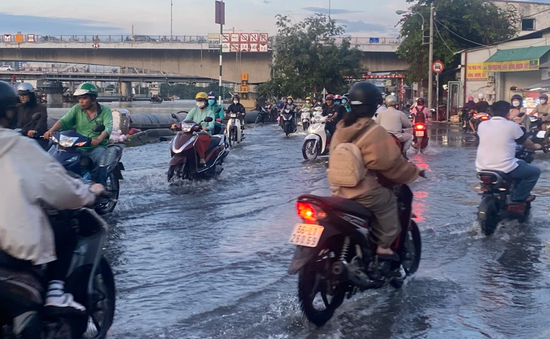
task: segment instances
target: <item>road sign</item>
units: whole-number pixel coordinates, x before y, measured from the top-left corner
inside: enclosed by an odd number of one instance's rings
[[[444,69],[444,64],[440,61],[435,61],[432,65],[432,71],[435,73],[441,73]]]
[[[251,43],[255,43],[259,42],[259,38],[258,33],[251,33],[250,36],[250,41]]]
[[[259,51],[262,52],[268,52],[268,45],[266,44],[260,44],[260,48]]]
[[[249,34],[247,33],[240,33],[240,42],[243,43],[247,43],[249,40]]]
[[[208,36],[208,40],[211,42],[219,42],[220,38],[220,34],[218,33],[209,33]]]
[[[3,41],[6,42],[10,42],[12,41],[11,34],[4,34]]]
[[[257,44],[250,44],[250,50],[248,51],[253,52],[258,52],[259,50],[259,45]]]
[[[239,39],[240,37],[238,33],[232,33],[231,36],[231,41],[232,43],[239,42]]]
[[[231,43],[230,47],[230,51],[233,52],[239,52],[240,50],[240,44],[236,43]]]
[[[268,33],[260,33],[259,36],[259,41],[260,43],[264,43],[267,44],[268,42]]]
[[[226,42],[228,43],[222,43],[222,51],[223,53],[227,53],[230,52],[230,43]]]
[[[215,6],[215,22],[216,24],[225,25],[225,3],[222,1],[216,1]]]
[[[326,89],[327,88],[323,88],[323,91],[321,93],[323,96],[324,98],[328,93]]]
[[[229,43],[231,38],[231,34],[229,33],[223,33],[222,38],[222,42],[225,43]]]
[[[35,34],[28,34],[27,37],[27,42],[31,42],[34,43],[35,41]]]
[[[240,52],[248,52],[249,50],[249,44],[247,43],[241,43],[240,46]]]
[[[406,92],[407,91],[403,88],[400,90],[401,94],[405,94]]]

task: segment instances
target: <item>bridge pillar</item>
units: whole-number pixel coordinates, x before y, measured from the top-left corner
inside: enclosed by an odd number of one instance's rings
[[[37,83],[37,89],[41,90],[42,92],[46,94],[46,100],[49,105],[60,105],[63,103],[63,99],[62,95],[64,91],[62,82],[58,81],[39,80]]]
[[[130,82],[121,82],[121,95],[122,97],[128,99],[126,100],[131,100],[132,94],[132,83]]]

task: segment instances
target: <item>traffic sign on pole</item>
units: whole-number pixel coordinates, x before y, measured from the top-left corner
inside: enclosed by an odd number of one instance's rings
[[[432,65],[432,71],[435,73],[441,73],[444,69],[444,64],[440,61],[435,61]]]

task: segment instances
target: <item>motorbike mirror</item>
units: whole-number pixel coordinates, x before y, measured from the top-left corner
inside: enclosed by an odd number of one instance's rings
[[[524,113],[520,113],[519,112],[518,117],[522,117],[526,114]]]
[[[172,118],[173,118],[177,120],[179,120],[178,116],[175,114],[173,113],[171,114]]]
[[[548,116],[548,113],[544,113],[543,116]]]
[[[41,113],[34,113],[32,116],[32,121],[36,121],[35,122],[39,120],[40,120],[41,116],[42,116]]]
[[[94,126],[93,131],[96,132],[101,132],[105,131],[105,126],[103,124],[99,124],[99,125]]]
[[[212,122],[213,120],[213,118],[211,117],[206,117],[204,120],[204,122]]]

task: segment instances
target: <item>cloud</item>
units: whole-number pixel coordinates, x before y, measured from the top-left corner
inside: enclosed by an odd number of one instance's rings
[[[303,10],[311,11],[316,13],[329,14],[329,12],[328,8],[316,7],[307,7],[302,9],[305,9]],[[331,9],[330,12],[330,14],[343,14],[354,13],[358,11],[352,11],[344,9]]]
[[[70,19],[50,17],[43,17],[23,15],[15,15],[4,13],[0,13],[0,32],[10,33],[21,32],[25,34],[65,34],[77,35],[84,34],[100,34],[104,33],[113,34],[119,34],[124,32],[120,27],[106,26],[105,22],[81,19]]]
[[[362,21],[352,21],[341,19],[337,19],[337,23],[346,26],[345,29],[346,33],[363,32],[378,32],[385,33],[392,30],[387,27],[383,25],[379,24],[374,24],[366,23]]]

